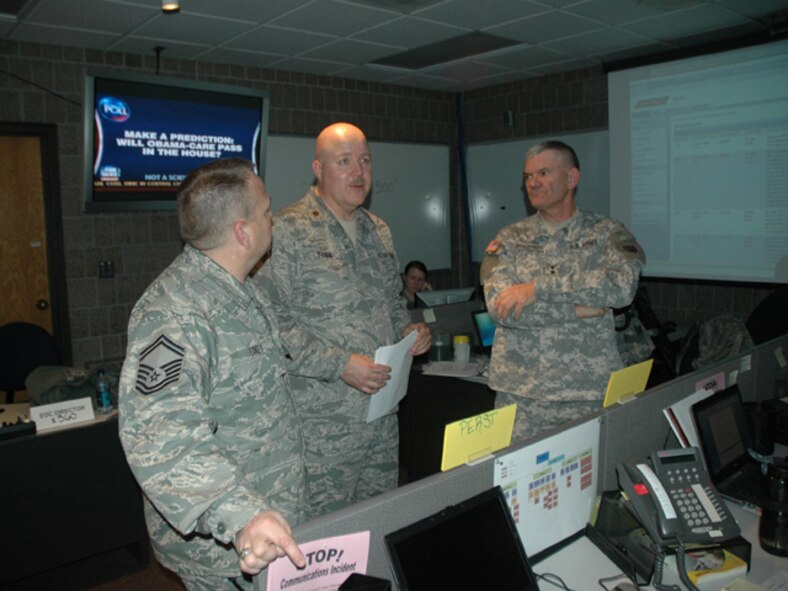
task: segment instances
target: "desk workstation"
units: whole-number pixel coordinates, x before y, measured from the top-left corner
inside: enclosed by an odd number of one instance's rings
[[[785,380],[787,371],[784,352],[788,344],[788,336],[784,336],[648,390],[636,398],[600,411],[592,416],[511,446],[482,461],[425,477],[391,492],[295,527],[294,534],[299,543],[359,532],[369,532],[369,550],[366,574],[392,581],[392,589],[398,589],[386,549],[385,536],[500,484],[502,471],[499,463],[503,458],[561,440],[562,436],[589,428],[598,434],[592,454],[594,467],[593,480],[585,483],[595,495],[618,490],[616,467],[620,462],[645,460],[654,450],[678,448],[678,443],[663,415],[663,409],[693,394],[701,383],[711,376],[724,376],[727,383],[737,383],[744,399],[750,401],[772,398],[777,380]],[[583,534],[584,523],[575,522],[576,528],[556,540],[568,503],[559,506],[551,516],[550,528],[524,525],[520,531],[525,549],[532,558],[534,573],[541,574],[549,572],[558,575],[574,590],[603,590],[597,579],[622,574],[621,570]],[[739,522],[741,533],[752,546],[751,569],[745,580],[758,583],[788,567],[784,558],[766,554],[760,548],[757,534],[758,517],[754,514],[734,506],[731,511]],[[458,557],[458,568],[471,568],[476,544],[485,544],[468,531],[466,556]],[[254,581],[257,591],[268,589],[264,573]],[[540,582],[540,589],[552,589],[550,582]]]
[[[0,504],[4,509],[1,522],[3,534],[0,538],[0,554],[3,558],[3,567],[0,571],[0,585],[116,549],[128,548],[141,564],[148,561],[148,537],[145,525],[140,491],[128,467],[118,436],[117,416],[103,417],[70,428],[38,433],[0,441],[0,463],[3,475],[3,484],[0,488]],[[27,404],[14,404],[9,412],[17,413]]]

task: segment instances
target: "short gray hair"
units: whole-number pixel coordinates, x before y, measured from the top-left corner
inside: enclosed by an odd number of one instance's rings
[[[530,147],[526,153],[526,160],[543,152],[549,150],[557,151],[563,155],[570,164],[571,166],[580,170],[579,160],[576,153],[572,147],[565,143],[557,140],[549,140],[533,145],[535,146]]]
[[[210,250],[222,245],[227,240],[227,231],[237,219],[253,219],[255,204],[250,195],[249,187],[250,175],[255,173],[253,165],[249,160],[237,158],[215,160],[203,165],[192,171],[183,182],[177,196],[177,210],[181,237],[184,242],[200,250]]]

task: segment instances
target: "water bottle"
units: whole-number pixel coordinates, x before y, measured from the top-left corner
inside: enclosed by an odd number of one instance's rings
[[[113,408],[112,396],[109,381],[103,368],[98,370],[96,385],[96,409],[99,414],[108,414],[112,412]]]
[[[468,335],[455,335],[453,339],[454,359],[455,362],[469,362],[470,358],[470,340]]]

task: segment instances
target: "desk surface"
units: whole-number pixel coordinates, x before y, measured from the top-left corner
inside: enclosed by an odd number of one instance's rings
[[[560,576],[566,585],[574,591],[599,591],[603,588],[597,583],[600,579],[614,576],[621,573],[617,566],[587,537],[581,537],[559,551],[534,565],[533,570],[538,574],[552,573]],[[742,535],[752,546],[750,571],[744,579],[759,584],[763,583],[776,574],[788,570],[788,559],[766,553],[760,546],[758,536],[759,516],[752,511],[730,503],[730,509],[740,526]],[[547,582],[540,584],[540,589],[547,590],[555,588]],[[650,586],[641,589],[654,589]]]

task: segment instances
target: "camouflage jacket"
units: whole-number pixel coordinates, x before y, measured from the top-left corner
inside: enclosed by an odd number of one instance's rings
[[[157,560],[177,573],[217,576],[241,575],[233,544],[234,534],[261,510],[276,509],[294,526],[304,515],[305,493],[302,438],[288,386],[284,355],[273,310],[250,280],[242,284],[205,255],[187,245],[181,255],[154,281],[134,307],[129,324],[129,345],[119,384],[120,437],[131,468],[144,493],[146,520]]]
[[[634,298],[641,268],[645,260],[642,250],[631,233],[619,222],[594,213],[578,211],[567,226],[550,235],[538,213],[502,229],[487,249],[487,257],[498,257],[485,283],[485,294],[490,312],[497,324],[489,372],[489,386],[494,389],[545,400],[591,400],[603,397],[610,372],[623,367],[616,345],[612,308],[627,306]],[[535,281],[537,302],[524,309],[519,319],[496,317],[493,305],[498,294],[509,286]],[[575,304],[609,309],[604,316],[585,319],[575,318]]]
[[[278,212],[274,220],[272,257],[262,267],[260,282],[277,309],[283,340],[292,359],[288,368],[293,375],[292,383],[300,412],[322,412],[317,406],[360,419],[366,416],[370,398],[347,385],[339,379],[352,353],[364,354],[373,358],[376,348],[397,342],[411,319],[399,294],[402,287],[398,261],[389,228],[383,221],[363,208],[357,210],[357,242],[355,246],[333,214],[311,188],[304,198]],[[310,388],[320,390],[307,396],[298,395]]]

